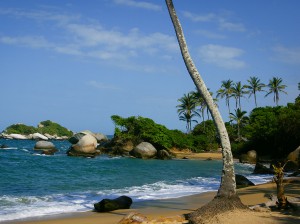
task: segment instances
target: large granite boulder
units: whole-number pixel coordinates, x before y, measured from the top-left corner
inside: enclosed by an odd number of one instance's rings
[[[35,133],[31,135],[31,138],[37,140],[48,140],[48,137],[45,136],[39,133]]]
[[[89,157],[93,157],[98,153],[96,149],[97,145],[97,141],[95,137],[89,134],[87,134],[80,138],[80,139],[77,143],[72,145],[70,149],[67,153],[70,156],[80,156]]]
[[[58,151],[53,143],[48,141],[41,140],[41,141],[36,142],[35,147],[34,145],[34,150],[37,150],[42,152],[42,154],[48,155],[52,155],[56,152]]]
[[[104,199],[99,202],[94,204],[95,211],[100,212],[107,212],[119,209],[129,209],[132,203],[132,199],[130,197],[126,196],[121,196],[115,199]]]
[[[300,146],[292,152],[287,156],[287,160],[291,163],[292,163],[296,166],[294,167],[300,168]]]
[[[245,163],[256,164],[257,160],[257,154],[255,150],[251,150],[246,153],[248,154],[242,154],[239,159],[240,163]]]
[[[159,150],[157,153],[157,159],[166,160],[172,159],[172,157],[168,151],[166,150]]]
[[[8,137],[9,138],[23,140],[23,139],[27,139],[27,137],[21,134],[9,134]]]
[[[254,186],[255,184],[245,177],[245,176],[237,174],[235,176],[236,180],[236,184],[237,188],[241,188],[250,186]]]
[[[104,134],[98,133],[94,133],[88,130],[83,130],[85,131],[81,131],[75,134],[70,138],[69,137],[69,142],[73,144],[77,144],[77,143],[82,137],[86,135],[90,135],[94,137],[97,141],[99,143],[103,141],[107,141],[108,139]]]
[[[147,159],[155,157],[157,153],[157,151],[154,146],[150,143],[146,142],[142,142],[136,146],[130,153],[133,156],[137,158]]]

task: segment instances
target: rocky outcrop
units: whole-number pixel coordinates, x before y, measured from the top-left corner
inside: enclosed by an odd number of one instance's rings
[[[115,199],[104,199],[99,202],[94,204],[95,211],[100,212],[107,212],[116,210],[121,209],[129,209],[132,203],[132,199],[130,197],[126,196],[121,196]]]
[[[146,142],[143,142],[139,144],[131,151],[130,150],[130,155],[131,155],[137,158],[147,159],[155,157],[157,153],[157,151],[154,146],[150,143]]]
[[[260,163],[256,163],[256,165],[253,172],[255,174],[274,174],[274,171],[272,169],[268,168],[262,164]]]
[[[48,155],[52,155],[56,152],[58,151],[53,143],[48,141],[41,140],[41,141],[36,142],[35,147],[34,145],[34,150],[42,151],[40,152],[43,154]]]
[[[237,188],[242,188],[250,186],[254,186],[255,184],[245,177],[245,176],[237,174],[235,176],[236,180],[236,184]]]
[[[295,164],[294,165],[297,169],[300,168],[300,146],[292,152],[287,156],[287,160],[291,163]]]
[[[248,154],[242,154],[239,159],[240,163],[245,163],[256,164],[257,160],[257,154],[255,150],[251,150],[246,153]]]
[[[28,138],[24,135],[18,134],[10,134],[5,136],[10,139],[16,139],[21,140],[26,139]]]
[[[172,157],[168,151],[166,150],[159,150],[157,153],[157,159],[166,160],[172,159]]]
[[[45,136],[39,133],[35,133],[31,135],[32,139],[39,140],[48,140],[48,137]]]
[[[99,153],[96,149],[97,145],[97,141],[95,137],[89,134],[85,134],[78,140],[76,144],[73,144],[69,150],[68,149],[67,155],[72,156],[94,157]]]

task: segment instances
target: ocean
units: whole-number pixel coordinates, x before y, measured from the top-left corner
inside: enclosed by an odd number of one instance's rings
[[[126,195],[132,198],[134,202],[140,201],[181,197],[215,190],[219,188],[222,161],[178,160],[145,160],[129,158],[101,156],[93,158],[67,157],[66,152],[70,146],[69,141],[52,141],[59,150],[55,155],[51,156],[42,155],[33,150],[36,141],[30,140],[12,140],[0,139],[0,145],[5,144],[9,149],[0,149],[0,222],[6,221],[67,213],[88,211],[93,209],[93,204],[105,198],[115,198],[122,195]],[[269,175],[252,175],[254,165],[235,163],[235,170],[237,174],[242,174],[256,184],[267,182],[273,178]]]

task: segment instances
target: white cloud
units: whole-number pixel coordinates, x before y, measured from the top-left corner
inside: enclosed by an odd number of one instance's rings
[[[87,81],[87,85],[93,87],[97,89],[106,90],[119,90],[121,89],[117,87],[112,85],[104,84],[104,83],[92,80],[88,82]]]
[[[210,45],[205,45],[200,48],[199,50],[199,54],[200,56],[203,61],[223,68],[232,69],[238,69],[242,68],[246,66],[245,62],[239,59],[238,58],[245,52],[242,50],[237,48],[229,47],[218,45],[208,44]]]
[[[137,0],[139,1],[131,0],[114,0],[114,1],[116,4],[125,5],[127,6],[141,8],[151,10],[158,11],[162,10],[162,6],[160,5],[154,4],[149,2],[141,1]]]
[[[290,64],[296,64],[300,65],[300,48],[289,48],[282,46],[277,46],[272,49],[275,53],[274,59],[278,61],[279,61]]]
[[[200,15],[195,14],[187,11],[183,11],[183,15],[187,18],[195,22],[208,22],[213,21],[216,17],[216,15],[212,13],[211,13]]]
[[[212,22],[216,23],[219,29],[222,30],[238,32],[242,32],[246,31],[246,29],[242,23],[235,23],[230,21],[223,15],[218,15],[214,13],[199,14],[195,14],[187,11],[184,11],[183,14],[184,16],[194,22]]]

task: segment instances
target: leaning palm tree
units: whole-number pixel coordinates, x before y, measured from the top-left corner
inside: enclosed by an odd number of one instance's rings
[[[242,86],[241,81],[234,83],[232,89],[232,95],[235,99],[236,103],[236,108],[239,108],[241,111],[241,98],[244,97],[244,94],[249,93],[244,89],[246,89],[245,85],[243,85]]]
[[[184,94],[184,96],[177,100],[181,103],[178,105],[177,106],[178,110],[177,111],[179,115],[180,120],[186,121],[187,123],[186,128],[187,126],[187,132],[188,134],[191,130],[192,124],[191,126],[192,121],[192,117],[196,116],[194,115],[199,115],[196,111],[196,101],[192,94],[188,93],[189,94]]]
[[[273,98],[275,103],[276,103],[276,106],[278,106],[279,98],[279,93],[281,92],[286,94],[288,93],[283,90],[286,88],[286,85],[283,85],[282,82],[282,78],[274,77],[270,80],[269,81],[269,85],[268,83],[269,90],[265,97],[269,95],[270,94],[274,94]]]
[[[204,220],[211,216],[214,216],[216,212],[221,212],[232,209],[237,208],[245,208],[245,207],[240,200],[236,192],[236,184],[234,168],[234,164],[229,137],[224,123],[220,113],[211,96],[190,55],[187,46],[183,31],[175,10],[172,0],[166,0],[166,2],[168,9],[175,31],[180,48],[182,56],[189,74],[197,88],[205,100],[212,116],[217,130],[219,135],[222,149],[223,163],[221,175],[221,182],[216,196],[213,201],[212,201],[205,206],[199,209],[188,215],[189,220],[195,223],[199,223]]]
[[[224,96],[226,101],[226,105],[228,108],[229,114],[231,113],[230,110],[230,99],[233,95],[232,96],[233,92],[233,88],[232,90],[233,85],[233,81],[229,79],[227,80],[223,80],[221,86],[222,87],[218,90],[217,91],[217,98],[219,97],[224,98]]]
[[[247,112],[245,111],[241,111],[240,107],[239,109],[238,107],[235,111],[235,113],[231,113],[230,116],[230,120],[231,118],[230,122],[234,121],[236,123],[237,127],[238,141],[241,141],[241,129],[244,125],[248,123],[249,119],[247,116],[245,116]]]
[[[257,102],[256,93],[261,91],[265,91],[263,89],[266,85],[260,82],[260,79],[257,77],[249,77],[251,78],[246,81],[250,84],[244,86],[248,89],[249,95],[250,98],[253,93],[255,104],[256,108],[257,106]]]

